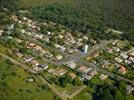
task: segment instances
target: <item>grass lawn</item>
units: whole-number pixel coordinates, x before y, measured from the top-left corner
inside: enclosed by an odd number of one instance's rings
[[[113,71],[115,68],[114,64],[111,64],[109,67],[109,71]]]
[[[94,76],[91,80],[92,83],[98,85],[103,84],[103,82],[99,79],[99,75],[95,75],[97,76]]]
[[[52,92],[48,89],[46,85],[43,85],[41,81],[34,76],[25,71],[20,67],[12,64],[7,63],[6,59],[0,58],[0,70],[1,68],[0,73],[0,100],[44,100],[44,97],[47,100],[54,100],[54,96]],[[28,77],[34,77],[32,78],[36,81],[30,83],[26,81]]]
[[[7,53],[7,50],[9,50],[0,44],[0,52]]]
[[[92,95],[87,92],[87,89],[89,88],[87,88],[82,91],[71,100],[92,100]]]

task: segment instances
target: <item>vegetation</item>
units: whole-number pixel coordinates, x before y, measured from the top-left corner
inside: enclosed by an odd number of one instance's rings
[[[48,100],[54,100],[55,96],[52,93],[48,88],[47,86],[42,84],[40,80],[35,77],[14,64],[8,60],[1,57],[0,58],[0,70],[1,68],[0,73],[0,100],[32,100],[30,99],[35,100],[44,100],[45,97]],[[31,78],[35,81],[31,82],[29,82],[25,81],[29,78]]]
[[[39,19],[43,19],[48,20],[59,23],[66,26],[74,30],[82,31],[81,32],[90,34],[91,35],[94,37],[103,38],[108,38],[108,39],[112,37],[117,38],[117,35],[110,33],[107,34],[103,31],[108,27],[113,28],[119,30],[127,31],[131,29],[132,30],[134,26],[134,19],[133,14],[134,16],[134,10],[133,6],[134,2],[133,0],[121,0],[123,1],[117,0],[64,0],[66,1],[60,0],[48,0],[50,1],[44,0],[33,0],[23,0],[3,0],[5,1],[3,2],[8,2],[7,5],[16,4],[16,6],[11,6],[11,8],[15,7],[15,9],[18,7],[25,9],[25,8],[29,8],[32,12],[31,17],[33,17]],[[125,38],[128,37],[128,39],[132,40],[132,42],[134,37],[132,32],[131,32],[125,34]]]

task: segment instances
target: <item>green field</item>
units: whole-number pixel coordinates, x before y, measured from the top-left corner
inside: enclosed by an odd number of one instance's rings
[[[45,97],[46,99],[47,100],[54,100],[54,96],[52,92],[48,89],[46,85],[43,85],[41,81],[34,76],[25,71],[21,68],[19,67],[21,66],[17,66],[13,64],[9,61],[3,58],[0,58],[0,70],[1,68],[0,73],[0,100],[44,100]],[[31,77],[36,81],[29,83],[31,82],[26,82],[27,78],[28,78]]]

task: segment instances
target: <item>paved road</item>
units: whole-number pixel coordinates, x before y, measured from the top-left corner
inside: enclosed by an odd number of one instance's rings
[[[110,76],[113,78],[115,78],[119,80],[123,80],[133,85],[134,85],[134,80],[131,80],[119,75],[113,73],[105,70],[104,69],[99,67],[92,63],[89,63],[85,61],[81,61],[81,63],[92,68],[93,69],[94,69],[99,72]],[[80,61],[79,60],[79,62],[80,62]]]
[[[67,100],[67,96],[64,94],[59,92],[55,87],[55,86],[52,85],[48,82],[41,76],[38,75],[38,77],[45,83],[43,84],[47,84],[51,90],[57,94],[59,96],[61,96],[59,97],[63,100]]]
[[[36,74],[37,73],[28,66],[10,57],[0,52],[0,55],[5,58],[10,60],[11,62],[15,63],[15,64],[20,66],[24,69],[32,73]],[[48,82],[47,83],[47,79],[46,81],[42,76],[37,75],[39,79],[40,78],[43,82],[43,83],[48,85],[51,90],[55,93],[63,100],[67,100],[67,97],[63,94],[58,91],[55,87]]]
[[[74,92],[70,95],[67,95],[68,98],[71,99],[81,92],[82,90],[86,88],[86,86],[83,86],[81,87]]]
[[[47,59],[44,59],[47,61],[52,63],[56,65],[61,65],[73,60],[78,61],[76,62],[81,62],[81,64],[88,66],[92,68],[101,73],[106,74],[112,77],[112,78],[116,78],[120,80],[123,80],[134,85],[134,81],[132,80],[130,80],[126,78],[116,74],[110,72],[104,69],[99,67],[92,63],[88,63],[87,61],[81,59],[91,54],[95,51],[106,47],[108,43],[114,42],[112,40],[110,41],[104,41],[99,45],[96,46],[90,50],[87,54],[83,54],[81,51],[78,53],[70,55],[66,53],[60,51],[60,50],[49,47],[47,48],[49,49],[53,50],[52,49],[57,52],[63,55],[64,56],[66,57],[62,60],[58,62],[53,63],[51,60]],[[40,45],[42,46],[46,45],[45,46],[47,45],[43,44],[36,40],[31,40],[31,41]],[[28,39],[30,39],[29,37]]]
[[[64,64],[68,62],[73,60],[78,62],[82,64],[90,67],[101,73],[111,76],[112,78],[116,78],[120,80],[123,80],[127,82],[132,84],[133,86],[134,84],[134,80],[131,80],[117,74],[115,74],[104,69],[99,67],[96,65],[92,63],[88,63],[88,62],[80,58],[87,56],[86,55],[82,56],[82,53],[80,53],[76,55],[69,56],[69,58],[66,58],[59,62],[59,64]],[[113,41],[112,40],[110,41],[105,42],[105,41],[100,44],[102,45],[97,46],[88,52],[87,55],[91,55],[94,51],[107,47],[105,46]],[[131,52],[133,50],[132,48]]]
[[[0,52],[0,55],[5,58],[10,60],[11,62],[15,63],[15,64],[20,66],[24,69],[29,71],[30,72],[35,74],[37,73],[26,65],[21,63],[10,57]]]

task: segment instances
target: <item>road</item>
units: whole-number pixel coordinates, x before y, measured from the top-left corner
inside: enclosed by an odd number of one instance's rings
[[[112,78],[116,78],[120,80],[123,80],[134,85],[134,81],[132,80],[130,80],[124,77],[110,72],[104,69],[99,67],[92,63],[88,63],[88,62],[82,59],[83,58],[87,56],[92,54],[94,51],[99,50],[106,47],[109,43],[113,42],[113,40],[109,41],[102,41],[101,44],[100,44],[96,46],[90,50],[89,51],[87,54],[82,53],[84,52],[79,51],[78,53],[70,55],[57,49],[49,47],[42,43],[37,40],[32,40],[32,39],[27,37],[27,38],[24,39],[26,40],[30,40],[30,41],[39,45],[48,49],[54,50],[54,51],[59,53],[63,55],[65,58],[60,61],[57,62],[53,62],[52,60],[45,58],[43,59],[46,60],[48,62],[52,63],[57,66],[60,65],[61,65],[73,60],[82,64],[90,67],[101,73],[111,76]]]
[[[57,95],[63,100],[67,100],[67,97],[62,93],[61,93],[58,91],[57,90],[55,87],[48,82],[47,83],[47,79],[46,81],[42,76],[40,76],[33,70],[28,66],[10,57],[0,52],[0,55],[5,58],[8,59],[15,64],[20,66],[24,69],[31,73],[36,74],[39,79],[41,79],[44,84],[47,84],[50,89],[55,93],[57,94],[55,95]]]
[[[90,67],[93,69],[94,69],[99,72],[107,75],[113,77],[111,78],[115,78],[119,80],[123,80],[133,85],[134,85],[134,80],[131,80],[119,75],[113,73],[103,69],[104,68],[101,68],[92,63],[89,63],[85,61],[81,61],[82,64]],[[80,61],[79,60],[79,62],[80,62]]]
[[[99,72],[104,73],[102,74],[106,74],[114,78],[116,77],[117,78],[120,80],[123,80],[132,84],[134,84],[134,81],[128,79],[119,75],[112,73],[104,69],[99,67],[92,63],[90,64],[86,61],[81,58],[83,58],[89,55],[90,55],[95,51],[106,47],[108,44],[113,42],[113,40],[109,40],[111,41],[102,41],[101,44],[99,44],[94,47],[90,50],[89,51],[87,54],[83,54],[83,52],[79,51],[78,53],[70,55],[66,53],[63,52],[61,53],[61,51],[57,49],[54,49],[50,47],[49,46],[49,50],[50,48],[58,52],[59,53],[63,54],[64,54],[65,58],[62,60],[58,62],[55,62],[55,63],[52,61],[48,59],[45,59],[45,60],[54,64],[58,66],[59,65],[61,65],[73,60],[77,62],[81,62],[81,64],[91,67],[95,69]],[[36,39],[36,44],[38,42],[38,44],[42,44],[38,41]],[[35,42],[34,39],[33,42]],[[43,44],[42,45],[43,47]]]
[[[68,62],[73,60],[79,62],[80,64],[88,66],[92,68],[93,69],[94,69],[99,72],[110,76],[113,78],[117,78],[119,80],[123,80],[133,85],[134,85],[134,80],[131,80],[117,74],[115,74],[104,69],[99,67],[96,65],[92,63],[88,63],[88,62],[80,58],[87,56],[88,55],[90,55],[95,51],[106,47],[107,44],[112,42],[113,41],[108,41],[106,42],[102,42],[101,45],[97,46],[88,52],[88,54],[83,56],[83,54],[82,53],[76,54],[78,55],[69,56],[69,58],[64,59],[58,63],[60,64],[64,64]]]

